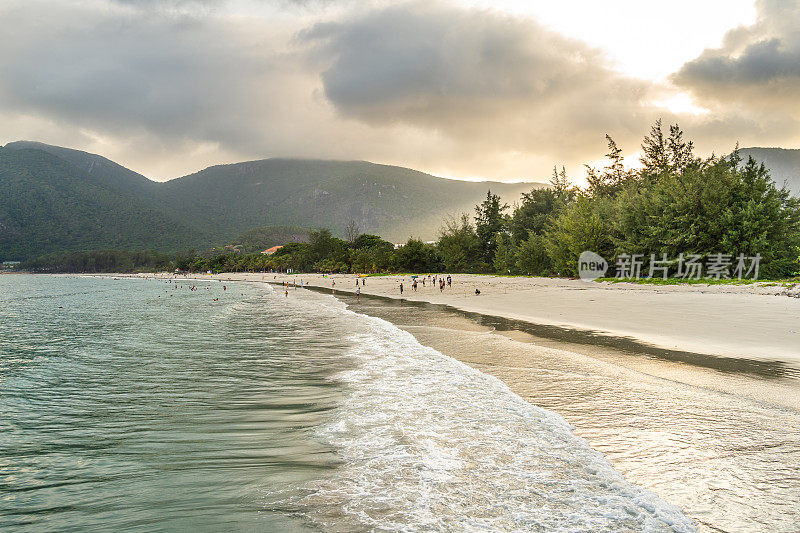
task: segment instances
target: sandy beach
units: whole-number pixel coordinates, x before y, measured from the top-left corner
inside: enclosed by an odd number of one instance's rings
[[[428,281],[413,292],[409,276],[372,276],[360,287],[363,297],[357,303],[355,275],[337,275],[225,273],[217,275],[190,275],[199,280],[279,284],[289,282],[288,298],[302,300],[300,282],[316,291],[335,295],[355,312],[381,318],[414,335],[420,343],[499,379],[524,400],[563,416],[573,427],[574,433],[605,454],[613,466],[629,480],[680,506],[705,531],[790,530],[798,518],[793,499],[798,482],[795,470],[800,451],[794,443],[800,407],[800,299],[786,296],[797,289],[778,284],[653,286],[624,283],[586,283],[578,280],[460,275],[452,276],[452,286],[442,291]],[[783,458],[779,465],[773,461],[777,454]]]
[[[548,325],[559,326],[630,338],[663,348],[712,355],[753,359],[790,361],[800,365],[800,298],[786,296],[796,293],[800,287],[790,288],[776,284],[730,285],[675,285],[661,286],[626,283],[592,282],[564,279],[485,276],[481,275],[453,275],[451,287],[441,291],[428,280],[413,292],[411,276],[369,276],[360,291],[364,294],[449,305],[460,310]],[[300,274],[296,275],[228,273],[205,278],[257,281],[301,283],[307,286],[331,289],[334,281],[336,292],[355,293],[355,275]],[[404,289],[401,297],[399,286],[402,282]],[[475,296],[476,288],[482,292]]]
[[[581,354],[644,374],[800,410],[800,285],[768,283],[740,285],[649,285],[629,283],[589,282],[559,278],[536,278],[457,274],[452,277],[452,285],[442,291],[427,278],[424,286],[419,276],[417,291],[413,290],[410,274],[362,277],[358,287],[362,295],[375,296],[409,304],[423,304],[444,307],[472,315],[469,319],[493,331],[503,330],[504,335],[538,345]],[[349,274],[321,274],[223,273],[215,275],[193,274],[192,278],[297,285],[343,297],[355,297],[357,276]],[[357,311],[362,311],[351,298],[347,301]],[[443,345],[436,348],[448,353],[448,347]],[[171,277],[168,272],[156,277]]]
[[[586,283],[578,280],[454,275],[452,286],[442,291],[427,280],[413,292],[409,276],[368,277],[360,292],[392,299],[363,298],[355,303],[355,276],[335,275],[272,276],[264,274],[264,281],[298,283],[331,291],[335,281],[336,292],[354,311],[384,318],[413,334],[420,342],[499,379],[527,401],[560,414],[574,426],[574,432],[604,454],[625,477],[681,506],[703,531],[783,530],[798,519],[785,488],[798,484],[793,470],[799,450],[791,441],[800,408],[800,299],[785,295],[793,289],[780,285],[696,285],[658,286],[623,283]],[[652,356],[647,350],[618,350],[589,341],[564,342],[569,336],[553,339],[525,327],[526,323],[560,326],[569,331],[588,331],[611,337],[621,336],[644,344],[708,356],[709,361]],[[219,277],[260,282],[260,275],[220,275]],[[763,373],[751,370],[756,361],[769,361]],[[780,453],[788,466],[774,464],[771,458]]]

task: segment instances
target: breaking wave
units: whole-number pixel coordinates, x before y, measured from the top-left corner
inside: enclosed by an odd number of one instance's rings
[[[305,485],[293,502],[312,523],[325,529],[340,530],[577,531],[695,531],[695,526],[677,507],[626,481],[599,452],[573,433],[570,426],[561,416],[524,401],[499,380],[420,344],[412,335],[383,320],[351,312],[333,298],[303,292],[305,297],[295,301],[299,306],[324,305],[328,313],[341,315],[342,331],[352,345],[347,354],[356,363],[334,377],[345,385],[346,395],[330,421],[319,428],[316,435],[335,449],[343,462],[331,476]]]

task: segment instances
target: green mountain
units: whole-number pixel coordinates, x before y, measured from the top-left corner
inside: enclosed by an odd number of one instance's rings
[[[397,243],[412,235],[427,240],[435,238],[444,216],[472,210],[485,196],[488,188],[510,203],[519,199],[521,193],[543,184],[531,183],[464,182],[440,178],[406,168],[355,161],[332,161],[271,159],[215,166],[194,174],[160,184],[97,154],[20,140],[0,149],[0,260],[26,259],[52,251],[110,248],[129,249],[150,248],[169,251],[232,243],[241,235],[246,239],[255,239],[247,230],[268,226],[295,226],[291,231],[266,229],[266,233],[304,234],[299,228],[328,227],[340,235],[352,219],[361,231],[378,234]]]
[[[65,250],[111,248],[138,248],[175,249],[187,242],[197,244],[202,236],[144,198],[108,184],[107,178],[93,175],[62,159],[42,150],[24,148],[18,149],[0,148],[0,256],[2,260],[25,259],[49,252]]]
[[[102,156],[78,150],[55,146],[33,141],[17,141],[6,144],[4,148],[15,150],[41,150],[64,160],[101,181],[107,186],[114,189],[141,195],[154,194],[158,188],[158,184],[137,173]]]
[[[209,238],[204,229],[207,224],[203,221],[190,220],[184,214],[173,207],[174,202],[164,194],[163,184],[151,180],[140,174],[102,156],[83,151],[56,146],[30,141],[17,141],[5,145],[4,149],[15,150],[36,150],[48,153],[76,167],[84,173],[92,176],[95,182],[119,194],[134,197],[139,202],[146,202],[150,208],[161,212],[171,220],[176,223],[191,229],[198,237],[192,241],[201,242]]]
[[[378,234],[389,240],[402,241],[411,235],[426,239],[434,239],[445,215],[474,209],[474,205],[483,199],[489,189],[510,201],[516,201],[521,193],[541,184],[524,183],[468,182],[444,179],[409,169],[360,161],[337,161],[268,159],[212,167],[191,175],[172,180],[164,184],[165,193],[176,202],[174,207],[194,219],[208,217],[214,221],[214,230],[219,238],[254,226],[291,225],[309,227],[328,227],[340,234],[351,219],[355,220],[361,230]]]
[[[800,149],[766,148],[753,147],[740,149],[740,154],[745,160],[751,155],[756,161],[764,163],[766,167],[770,169],[771,176],[778,186],[783,186],[785,183],[794,196],[800,196]]]

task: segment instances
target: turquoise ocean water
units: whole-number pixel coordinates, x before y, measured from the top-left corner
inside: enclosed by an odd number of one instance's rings
[[[0,275],[0,531],[488,531],[549,530],[691,531],[694,527],[678,508],[625,480],[557,415],[524,402],[498,381],[418,343],[413,336],[380,319],[354,313],[333,297],[299,290],[284,293],[262,284],[53,276]]]

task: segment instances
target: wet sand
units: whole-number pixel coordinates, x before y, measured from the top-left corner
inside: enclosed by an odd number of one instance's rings
[[[659,377],[800,410],[800,298],[785,296],[800,291],[800,285],[787,287],[779,284],[729,285],[680,285],[660,286],[625,283],[587,283],[579,280],[468,275],[453,275],[453,285],[441,292],[428,281],[414,293],[409,276],[373,276],[366,278],[366,285],[359,285],[362,294],[402,301],[443,305],[462,312],[486,326],[518,339],[530,337],[545,345],[587,355]],[[201,279],[300,284],[331,293],[334,281],[336,295],[352,295],[356,289],[354,275],[225,273],[217,275],[192,275]],[[750,378],[757,378],[758,386],[751,386]],[[401,297],[399,290],[400,282],[405,286]],[[474,295],[475,288],[482,290],[479,296]]]
[[[372,297],[362,298],[358,304],[351,295],[339,295],[353,310],[388,320],[413,334],[422,343],[504,381],[514,392],[532,403],[562,415],[591,446],[605,454],[613,466],[629,480],[680,506],[705,531],[795,531],[800,525],[800,508],[796,505],[800,487],[800,411],[772,401],[800,392],[800,383],[791,376],[778,377],[700,366],[639,353],[628,345],[622,348],[593,344],[580,336],[568,341],[539,336],[525,331],[522,323],[462,312],[447,306]]]
[[[561,414],[592,447],[606,454],[612,465],[631,481],[680,506],[705,531],[796,531],[800,525],[800,374],[797,337],[799,301],[781,294],[783,286],[706,287],[666,287],[584,284],[579,281],[481,277],[454,278],[455,287],[445,294],[426,286],[413,294],[406,276],[403,299],[399,298],[400,277],[368,278],[359,303],[354,296],[355,284],[353,276],[275,276],[271,274],[222,274],[217,279],[276,283],[301,279],[317,291],[330,294],[332,281],[336,281],[336,295],[355,311],[383,318],[412,333],[420,342],[498,378],[527,401]],[[674,340],[666,347],[647,334],[653,320],[630,312],[613,314],[624,302],[669,320],[660,328]],[[520,294],[535,295],[551,303],[542,321],[533,320],[534,306],[521,318],[508,310],[520,305]],[[571,316],[557,322],[553,316],[574,306],[584,328]],[[698,343],[691,336],[703,327],[711,346]],[[597,302],[591,316],[579,309],[590,301]],[[475,284],[482,289],[480,297],[468,293]],[[744,338],[750,341],[735,349]],[[613,327],[616,320],[625,327]]]
[[[551,326],[629,339],[668,350],[765,361],[782,361],[800,364],[800,284],[763,283],[748,285],[648,285],[629,283],[589,282],[559,278],[535,278],[453,274],[453,284],[442,292],[429,281],[413,292],[410,275],[369,276],[360,290],[364,294],[443,304],[465,311],[523,321],[541,326]],[[332,290],[334,281],[336,291],[355,293],[355,275],[224,273],[217,275],[193,275],[202,279],[210,279],[302,283],[309,286]],[[405,286],[402,295],[399,288],[401,283]]]
[[[454,275],[452,287],[442,292],[428,282],[424,287],[420,283],[416,292],[412,290],[410,276],[391,276],[369,277],[361,293],[400,298],[399,285],[404,284],[403,299],[446,304],[465,311],[520,320],[541,325],[558,326],[631,338],[666,349],[758,360],[792,360],[800,365],[800,299],[782,296],[787,289],[779,285],[686,285],[658,286],[627,283],[587,282],[565,279]],[[277,276],[276,281],[301,279],[311,285],[328,289],[335,280],[337,290],[355,291],[353,275],[305,275]],[[475,296],[476,287],[482,292]]]
[[[413,291],[410,276],[382,276],[366,278],[366,286],[360,285],[362,294],[380,296],[403,301],[442,304],[463,312],[493,329],[510,331],[512,335],[526,334],[548,342],[550,346],[588,355],[659,377],[733,394],[743,394],[753,399],[800,410],[800,390],[797,386],[800,375],[800,299],[784,295],[795,290],[779,285],[682,285],[660,286],[625,283],[592,283],[565,279],[454,275],[452,287],[441,292],[429,282]],[[324,275],[222,274],[223,278],[299,283],[331,292],[333,281],[338,294],[355,292],[355,277],[351,275]],[[759,378],[759,386],[750,386],[750,377]],[[399,290],[400,282],[405,287],[401,298]],[[482,292],[478,297],[473,293],[476,287]],[[693,372],[684,372],[687,364]]]

